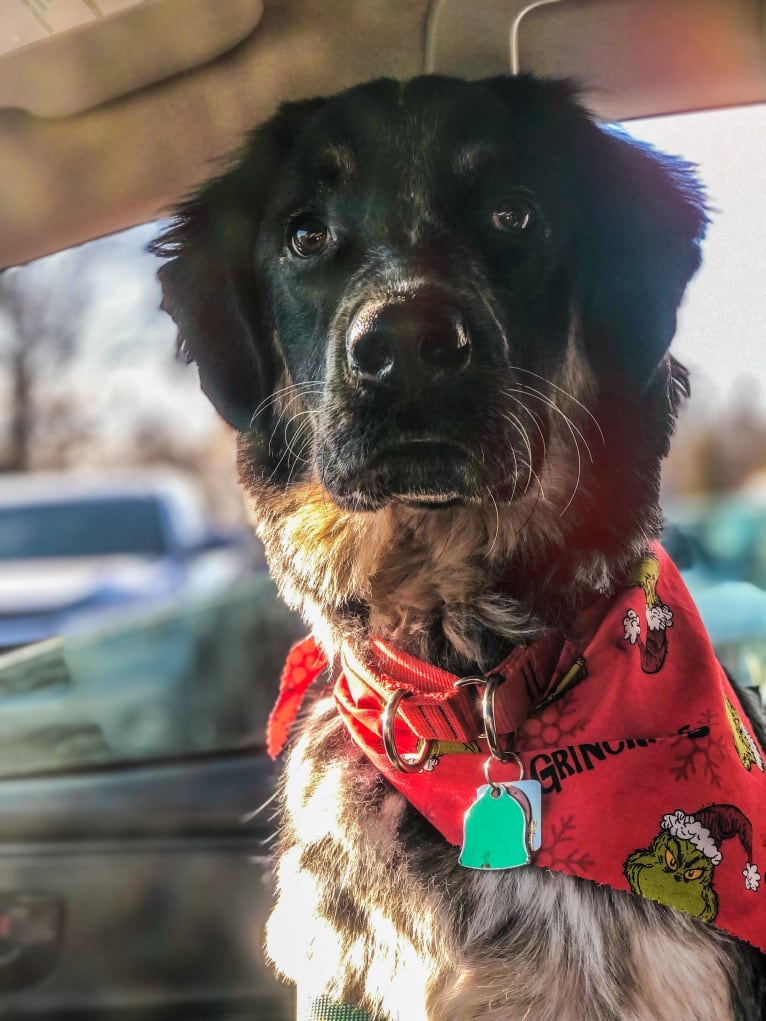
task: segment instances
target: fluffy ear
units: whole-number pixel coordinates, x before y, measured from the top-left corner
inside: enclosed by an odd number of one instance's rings
[[[687,283],[700,264],[700,246],[707,225],[704,192],[690,164],[663,154],[613,128],[599,127],[577,100],[577,87],[571,82],[522,76],[489,80],[488,84],[527,120],[533,132],[543,131],[556,140],[564,172],[575,194],[577,254],[586,344],[595,367],[603,367],[614,378],[644,385],[663,358],[675,332],[677,311]]]
[[[318,99],[284,105],[271,120],[251,134],[234,168],[213,180],[177,209],[170,228],[149,246],[150,252],[171,259],[158,270],[163,292],[162,306],[177,324],[179,348],[198,366],[201,388],[223,418],[239,432],[249,429],[256,408],[273,387],[277,353],[274,348],[269,312],[260,292],[262,285],[256,277],[255,246],[257,231],[271,188],[273,178],[302,127],[324,100]]]
[[[585,342],[592,361],[625,380],[644,386],[664,357],[676,330],[676,313],[689,280],[701,264],[700,245],[707,227],[704,193],[691,165],[636,142],[619,131],[591,126],[591,137],[579,156],[586,162],[578,168],[583,194],[579,266],[582,286]]]

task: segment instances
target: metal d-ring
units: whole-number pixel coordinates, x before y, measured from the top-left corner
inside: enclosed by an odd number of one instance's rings
[[[500,746],[495,719],[495,696],[497,688],[504,678],[498,674],[492,674],[486,680],[482,694],[481,708],[486,740],[491,756],[501,762],[520,761],[512,748],[505,750]]]
[[[405,760],[400,754],[396,746],[394,734],[394,724],[396,715],[400,702],[405,698],[410,697],[412,693],[398,688],[392,695],[386,705],[382,714],[382,734],[385,750],[388,757],[397,770],[407,773],[415,773],[420,771],[431,756],[434,741],[423,739],[423,747],[417,758],[410,761]]]

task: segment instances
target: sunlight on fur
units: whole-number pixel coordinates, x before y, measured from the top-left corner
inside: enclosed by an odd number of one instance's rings
[[[429,959],[399,932],[396,924],[381,911],[375,910],[369,913],[369,923],[376,934],[376,951],[369,962],[365,978],[367,994],[373,1002],[382,1001],[386,990],[391,989],[391,974],[397,973],[395,1009],[401,1017],[419,1018],[427,1016],[424,993],[429,983]]]

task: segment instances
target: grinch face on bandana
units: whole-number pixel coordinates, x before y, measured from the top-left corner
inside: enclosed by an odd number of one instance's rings
[[[714,865],[689,840],[674,837],[663,831],[655,839],[648,849],[635,851],[625,862],[625,874],[634,893],[674,908],[685,911],[706,921],[713,921],[718,911],[717,897],[712,886]]]
[[[737,836],[748,858],[742,871],[746,890],[757,891],[761,878],[756,865],[749,860],[752,856],[752,828],[744,814],[734,805],[709,805],[690,816],[679,810],[663,817],[660,832],[648,848],[634,851],[625,862],[625,875],[634,893],[698,917],[704,921],[713,921],[718,913],[718,898],[713,887],[714,869],[722,862],[721,841]]]

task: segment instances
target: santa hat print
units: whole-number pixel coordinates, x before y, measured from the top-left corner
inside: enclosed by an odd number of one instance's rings
[[[714,804],[701,808],[689,816],[681,810],[663,816],[661,827],[677,838],[688,840],[716,866],[722,861],[720,846],[723,841],[737,836],[746,854],[746,862],[742,874],[745,878],[745,888],[755,892],[760,884],[761,877],[756,864],[752,863],[752,827],[750,822],[739,808],[730,804]]]

